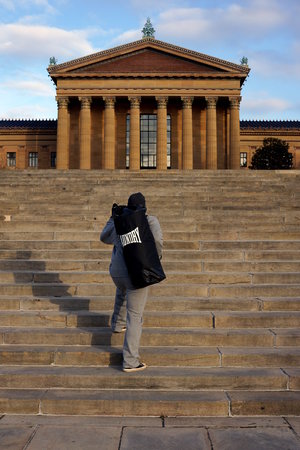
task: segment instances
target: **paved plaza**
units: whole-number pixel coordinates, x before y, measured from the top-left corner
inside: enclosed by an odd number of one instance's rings
[[[0,421],[0,448],[7,450],[103,450],[232,450],[300,450],[300,417],[267,417],[257,418],[253,417],[233,418],[177,417],[172,418],[144,417],[131,417],[41,416],[3,415]]]

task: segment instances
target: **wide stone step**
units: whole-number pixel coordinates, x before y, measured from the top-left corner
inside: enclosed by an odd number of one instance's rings
[[[89,271],[83,272],[59,272],[59,273],[20,271],[8,272],[10,271],[0,272],[0,283],[10,283],[14,282],[19,283],[43,283],[84,284],[103,284],[112,282],[107,270],[102,272],[101,271],[93,272]],[[167,272],[167,278],[165,283],[170,284],[220,284],[224,283],[229,284],[251,283],[253,275],[245,273],[206,273],[199,273],[191,271],[189,272]],[[275,277],[270,276],[270,280],[277,284],[284,282],[297,283],[300,279],[300,271],[299,274],[271,274]],[[264,277],[258,279],[257,285],[260,279],[264,283]]]
[[[299,191],[295,193],[279,191],[271,187],[263,192],[256,188],[252,189],[241,187],[240,191],[235,191],[231,185],[227,191],[220,186],[207,186],[204,190],[202,186],[195,185],[191,189],[185,190],[180,186],[172,185],[170,180],[163,190],[158,187],[148,186],[143,183],[143,187],[148,189],[144,191],[146,196],[148,210],[151,211],[162,206],[167,210],[171,212],[175,210],[182,212],[183,208],[189,210],[193,209],[211,211],[210,206],[215,205],[229,207],[235,202],[238,207],[248,206],[257,212],[254,206],[266,204],[266,196],[269,194],[268,204],[266,210],[271,209],[273,214],[276,207],[281,206],[279,213],[288,210],[292,210],[297,203]],[[77,211],[83,203],[94,207],[90,210],[102,213],[109,210],[114,202],[123,205],[127,203],[127,200],[132,191],[118,190],[113,187],[111,191],[109,186],[102,186],[97,189],[91,187],[89,191],[80,190],[81,186],[74,184],[70,185],[68,191],[61,191],[59,186],[55,186],[45,187],[43,192],[40,187],[26,186],[26,191],[29,195],[24,197],[24,187],[21,185],[15,186],[15,190],[16,206],[22,206],[36,208],[38,202],[44,210],[47,208],[47,199],[50,206],[54,207],[62,203],[72,206]],[[0,200],[0,204],[8,206],[12,204],[9,197],[12,187],[6,188],[2,186],[3,191],[3,195]],[[100,205],[97,201],[100,197],[104,198]],[[55,198],[53,195],[53,189],[57,188]],[[296,186],[292,187],[296,190]]]
[[[294,251],[296,250],[300,250],[300,240],[293,240],[289,241],[235,241],[219,241],[203,242],[200,250],[232,250],[236,249],[253,250],[286,250],[284,251],[290,250]]]
[[[49,260],[59,260],[80,261],[84,260],[91,261],[107,260],[108,262],[111,255],[111,249],[107,248],[107,250],[84,250],[72,249],[72,245],[68,248],[60,250],[50,250],[39,249],[39,242],[33,245],[38,248],[33,248],[25,242],[20,245],[14,245],[15,248],[2,249],[0,246],[0,258],[10,260],[15,259],[27,261],[34,260],[44,261]],[[51,246],[56,246],[58,242],[52,242]],[[64,244],[68,247],[68,243]]]
[[[118,365],[122,364],[122,346],[117,347],[101,346],[48,346],[0,345],[0,364],[5,365],[35,365],[70,366],[103,366]],[[215,367],[220,366],[220,354],[217,348],[203,347],[140,347],[140,358],[152,366],[180,366]],[[297,354],[294,358],[296,361]]]
[[[291,297],[299,298],[300,284],[285,284],[261,285],[239,284],[235,285],[217,284],[194,284],[190,283],[172,284],[169,282],[163,282],[156,285],[150,286],[149,293],[152,295],[166,297],[181,297],[185,296],[190,297],[225,298],[232,298],[279,297]],[[100,295],[105,296],[113,296],[115,292],[115,286],[111,283],[105,283],[101,284],[97,283],[69,284],[33,283],[21,284],[23,283],[9,284],[2,283],[0,286],[0,296],[9,296],[60,297],[70,296],[79,297],[87,297]]]
[[[111,249],[103,250],[74,250],[66,249],[63,251],[36,249],[31,249],[29,245],[27,250],[23,242],[22,247],[18,246],[19,249],[0,249],[0,257],[4,266],[7,267],[6,264],[12,264],[11,261],[18,261],[15,267],[17,268],[19,264],[23,265],[30,264],[39,262],[39,270],[46,270],[47,263],[52,264],[60,261],[72,264],[76,264],[75,268],[77,268],[79,263],[92,264],[96,262],[105,262],[108,268],[111,255]],[[163,264],[166,262],[188,262],[217,261],[242,261],[244,257],[243,251],[225,252],[221,251],[203,252],[202,251],[164,251],[163,260]],[[296,252],[295,259],[300,259],[300,252]],[[64,266],[68,271],[68,265]],[[286,255],[284,251],[283,260]],[[73,266],[69,269],[73,271]]]
[[[121,366],[101,367],[68,367],[34,366],[0,366],[0,388],[32,388],[97,389],[100,385],[102,389],[132,389],[137,390],[141,389],[186,390],[222,389],[275,390],[294,390],[299,382],[300,373],[296,369],[252,368],[222,368],[148,367],[146,373],[133,373],[129,376],[123,373]]]
[[[0,299],[1,310],[49,310],[72,311],[103,311],[112,310],[114,302],[114,295],[110,296],[99,296],[84,298],[80,298],[69,296],[59,297],[41,297],[1,296]],[[263,302],[255,298],[246,298],[232,299],[212,298],[166,297],[156,297],[150,295],[145,306],[146,311],[212,311],[226,310],[231,311],[259,311],[263,309]],[[278,299],[277,303],[274,298],[274,306],[266,300],[266,310],[276,310],[276,304],[278,303],[278,310],[285,310],[284,305],[288,304],[286,309],[298,311],[300,308],[300,299],[295,299]]]
[[[232,391],[227,393],[230,403],[231,416],[298,416],[300,413],[300,391],[278,392],[268,392],[264,391],[258,392],[248,391]]]
[[[65,296],[78,296],[83,297],[99,295],[114,295],[115,291],[115,286],[111,283],[100,284],[99,283],[87,284],[53,284],[49,283],[17,284],[0,284],[0,295],[44,296],[42,297],[54,296],[58,297]],[[158,296],[182,296],[186,295],[192,297],[208,297],[208,286],[199,284],[170,284],[162,283],[159,285],[150,286],[149,292]]]
[[[197,391],[191,392],[181,391],[167,392],[169,391],[143,390],[134,391],[128,390],[87,390],[35,389],[31,390],[21,389],[0,389],[0,414],[8,414],[87,415],[108,415],[157,416],[196,415],[229,416],[229,399],[223,391]]]
[[[268,250],[297,251],[299,259],[300,241],[293,241],[289,240],[283,241],[222,241],[194,241],[174,240],[172,241],[165,241],[164,246],[166,253],[168,250],[179,251],[197,251],[208,252],[217,251],[230,252],[238,251],[249,252],[257,250],[261,251]],[[111,252],[111,247],[100,242],[98,238],[94,240],[52,240],[32,240],[32,235],[27,236],[31,240],[1,240],[0,247],[1,250],[26,250],[31,251],[39,249],[42,250],[96,250],[100,251]],[[68,237],[72,237],[71,233]]]
[[[254,273],[242,272],[217,272],[202,273],[194,271],[193,264],[190,264],[190,271],[185,272],[183,269],[180,271],[171,271],[167,272],[167,283],[181,283],[220,284],[224,283],[231,284],[251,283],[256,284],[296,284],[300,282],[300,272],[288,273],[274,272],[271,273],[267,272]],[[87,271],[66,272],[68,271],[58,272],[52,272],[38,271],[34,272],[28,271],[0,271],[0,283],[9,283],[14,281],[18,283],[86,283],[107,283],[111,280],[108,271]]]
[[[183,328],[169,327],[156,328],[144,327],[141,339],[141,346],[193,346],[216,347],[265,347],[284,346],[290,347],[299,345],[300,335],[299,328],[279,329],[254,328],[248,329],[235,329],[191,328]],[[123,345],[124,333],[113,334],[108,327],[87,328],[83,327],[30,327],[26,327],[0,327],[0,340],[1,344],[44,345],[101,345],[118,346]]]
[[[158,206],[162,202],[167,208],[172,209],[172,205],[182,204],[182,201],[189,200],[189,204],[199,208],[203,207],[209,201],[219,203],[222,198],[227,201],[242,200],[246,202],[255,203],[254,195],[256,196],[259,203],[265,202],[267,194],[272,194],[272,198],[269,198],[270,204],[283,203],[283,200],[289,199],[293,202],[298,198],[299,190],[297,183],[293,183],[290,187],[290,189],[286,189],[286,184],[278,185],[265,183],[265,190],[262,189],[262,183],[255,185],[244,184],[241,182],[238,189],[228,180],[222,179],[220,183],[211,181],[200,184],[195,180],[195,184],[186,183],[182,186],[172,180],[168,173],[164,185],[160,184],[158,180],[154,180],[155,186],[150,182],[142,181],[148,207]],[[55,188],[58,200],[62,199],[69,198],[71,203],[76,203],[81,199],[90,199],[96,210],[100,210],[101,206],[95,200],[104,194],[106,194],[103,198],[103,206],[111,206],[114,200],[123,205],[126,204],[128,197],[138,186],[127,179],[125,188],[120,186],[121,183],[111,180],[98,186],[95,185],[87,179],[76,182],[65,179],[65,186],[61,185],[53,180],[42,187],[37,183],[34,185],[29,183],[26,187],[26,192],[31,194],[33,199],[41,199],[41,203],[46,204],[47,195],[49,198],[49,203],[55,205],[56,197],[50,195]],[[23,198],[25,203],[29,204],[31,196],[24,196],[24,185],[21,180],[13,185],[6,185],[1,183],[3,194],[2,202],[9,202],[9,194],[14,187],[16,198]],[[283,206],[289,207],[288,203]],[[236,184],[240,181],[236,180]]]
[[[288,284],[286,285],[300,283],[300,270],[299,272],[281,273],[258,273],[253,275],[252,282],[255,284]]]
[[[50,241],[43,245],[39,242],[33,242],[31,247],[30,243],[25,241],[17,244],[12,242],[5,242],[2,247],[0,245],[0,256],[1,260],[10,260],[15,259],[27,261],[36,260],[45,261],[49,260],[78,261],[95,261],[104,260],[109,261],[112,249],[108,246],[100,250],[88,249],[89,245],[83,242],[75,243],[64,242],[63,244],[58,242]],[[230,261],[237,262],[261,262],[300,261],[300,250],[292,250],[288,251],[284,250],[254,251],[242,250],[213,250],[209,251],[191,250],[164,250],[163,259],[163,263],[166,261],[197,261],[226,262]],[[81,250],[82,246],[87,248]]]
[[[189,189],[183,189],[178,196],[178,186],[168,183],[164,188],[158,184],[155,188],[144,180],[143,183],[147,188],[147,198],[151,203],[155,203],[160,197],[170,208],[172,205],[171,200],[175,203],[188,196],[191,202],[195,202],[196,206],[201,207],[201,202],[196,202],[197,198],[220,201],[220,194],[229,201],[243,199],[250,202],[255,202],[251,193],[256,192],[258,201],[265,200],[265,192],[271,192],[275,195],[268,200],[273,203],[283,198],[288,197],[295,199],[297,190],[292,196],[290,191],[275,185],[266,186],[266,191],[262,191],[258,186],[249,187],[241,183],[241,190],[234,189],[230,182],[223,180],[215,185],[212,184],[207,190],[207,185],[195,183],[195,186],[184,186]],[[95,200],[97,196],[105,190],[105,186],[96,186],[87,180],[76,183],[68,181],[68,187],[60,186],[54,182],[54,184],[57,189],[57,199],[63,199],[72,193],[71,201],[76,202],[77,198],[89,197]],[[131,188],[136,186],[134,184],[126,186],[128,193],[115,183],[113,191],[107,188],[107,192],[109,196],[106,203],[111,205],[110,200],[118,194],[120,201],[126,201]],[[45,199],[44,192],[50,193],[53,192],[53,185],[45,183],[44,191],[40,185],[33,185],[29,183],[28,190],[32,195],[33,199]],[[24,196],[21,183],[15,186],[16,194],[16,198]],[[3,200],[8,198],[10,186],[2,185],[4,195]],[[48,201],[52,202],[55,200],[52,195]],[[229,189],[223,189],[226,182]],[[78,191],[72,191],[75,184]],[[169,181],[172,181],[170,177]]]
[[[0,271],[28,271],[48,273],[51,272],[94,272],[103,271],[107,273],[110,262],[109,254],[106,259],[103,259],[99,261],[90,261],[88,260],[78,261],[60,260],[62,261],[52,260],[39,261],[27,260],[4,260],[0,261]],[[187,261],[167,261],[164,257],[163,266],[165,271],[177,271],[181,270],[184,272],[188,271],[201,272],[203,267],[201,261],[195,261],[191,262]],[[284,262],[282,266],[278,266],[281,272],[285,267]],[[297,264],[296,262],[294,268],[296,272]]]
[[[145,361],[148,366],[158,366],[219,367],[270,367],[277,368],[300,367],[300,349],[294,347],[264,348],[204,347],[192,346],[162,347],[140,347],[140,354],[141,360]],[[0,365],[40,365],[63,366],[101,366],[120,365],[122,361],[122,347],[96,346],[43,346],[9,345],[1,344],[0,349]]]
[[[261,252],[266,251],[285,251],[298,252],[298,259],[300,248],[300,240],[290,241],[292,240],[280,241],[202,241],[174,241],[165,241],[165,247],[166,251],[171,250],[201,250],[202,252],[209,251],[241,251],[253,253],[259,249],[260,259],[262,259]],[[0,246],[1,250],[32,250],[39,249],[43,250],[50,249],[54,250],[71,249],[112,251],[110,247],[97,240],[93,241],[87,241],[45,240],[37,241],[27,240],[16,241],[2,240]]]
[[[241,297],[273,297],[299,297],[300,288],[300,284],[289,285],[283,284],[275,284],[271,285],[253,285],[249,286],[245,285],[235,286],[230,286],[226,285],[220,286],[213,285],[210,287],[209,294],[212,297],[234,298]]]
[[[253,210],[240,212],[236,210],[234,217],[230,211],[212,211],[206,210],[195,220],[192,213],[188,215],[180,215],[180,211],[168,211],[167,215],[161,211],[160,204],[154,210],[148,210],[149,214],[157,215],[162,227],[166,231],[207,231],[232,230],[247,231],[254,230],[254,224],[258,230],[265,231],[286,230],[293,226],[295,232],[299,217],[299,213],[292,210],[285,210],[258,214]],[[48,211],[47,206],[42,210],[32,212],[14,210],[11,214],[5,211],[10,207],[1,206],[4,214],[0,216],[0,228],[4,230],[29,231],[34,229],[38,232],[40,224],[41,228],[40,231],[54,231],[62,226],[62,230],[69,230],[72,228],[84,231],[89,230],[90,223],[92,223],[94,231],[100,230],[107,221],[111,205],[109,205],[106,210],[81,211],[80,209],[75,209],[67,212],[63,215],[54,211]]]
[[[296,311],[300,310],[300,297],[296,298],[291,298],[282,296],[284,297],[280,298],[261,298],[262,304],[262,309],[268,311]]]
[[[219,348],[221,361],[220,365],[223,367],[280,367],[300,367],[300,348],[290,347],[280,347],[271,349],[263,348]]]
[[[265,250],[261,251],[245,251],[244,253],[245,261],[260,261],[265,262],[270,261],[274,262],[275,261],[300,261],[300,252],[296,250],[297,251],[291,250],[287,251],[283,250],[277,251],[278,250],[263,251]]]
[[[292,314],[289,312],[274,312],[262,311],[260,312],[218,312],[214,313],[214,326],[217,328],[249,328],[254,327],[260,328],[264,327],[266,328],[270,327],[285,328],[291,328],[300,326],[300,312],[293,312]]]
[[[28,259],[30,259],[30,251],[32,254],[34,250],[43,250],[41,251],[50,250],[90,250],[90,241],[56,241],[52,240],[46,241],[33,241],[31,240],[27,241],[21,240],[19,241],[1,241],[0,246],[1,251],[6,250],[17,250],[20,258],[21,258],[21,252],[25,250],[25,251],[29,252],[27,254]],[[107,253],[112,251],[107,245],[105,248],[103,243],[101,251],[98,245],[97,246],[100,256],[102,251]],[[98,253],[95,250],[94,254]]]
[[[0,326],[21,327],[25,326],[44,327],[104,327],[110,325],[111,312],[96,312],[84,311],[76,312],[50,311],[0,311]],[[143,327],[202,327],[206,328],[213,327],[213,315],[208,312],[172,312],[172,314],[164,311],[158,312],[152,312],[148,311],[144,313]]]
[[[93,390],[31,389],[0,389],[0,410],[1,414],[94,415],[155,416],[161,417],[170,416],[266,416],[294,416],[300,414],[300,392],[284,391],[221,391],[183,391],[141,390],[136,391],[128,390]]]
[[[245,262],[203,262],[203,272],[234,272],[261,273],[267,274],[268,272],[277,273],[291,272],[295,273],[300,272],[300,261],[281,261],[259,262],[252,262],[249,261]]]
[[[85,232],[89,231],[100,232],[107,220],[107,215],[103,216],[70,214],[66,216],[59,216],[56,214],[37,214],[29,216],[14,214],[6,218],[0,219],[0,231],[4,233],[9,232],[52,232],[80,231]],[[172,218],[166,218],[160,214],[158,209],[158,215],[161,227],[165,235],[173,233],[186,233],[203,232],[223,233],[223,238],[225,233],[235,232],[244,233],[244,232],[273,233],[276,240],[276,233],[284,233],[284,237],[287,233],[299,231],[295,223],[286,223],[286,215],[277,218],[278,222],[274,223],[266,223],[259,221],[250,223],[244,223],[242,229],[239,223],[228,222],[215,223],[214,219],[208,217],[201,220],[193,221],[191,217],[178,217],[176,221]]]
[[[179,242],[192,242],[222,240],[226,234],[226,241],[246,241],[248,246],[248,240],[255,241],[289,241],[293,240],[300,241],[300,232],[294,231],[261,231],[255,230],[245,232],[239,230],[213,231],[209,230],[205,231],[190,232],[182,231],[167,231],[163,230],[164,240],[165,244],[170,245],[172,241]],[[78,231],[71,224],[68,231],[36,231],[33,226],[31,230],[25,231],[8,230],[8,231],[0,230],[0,241],[49,241],[53,240],[58,241],[95,241],[99,243],[99,247],[103,245],[99,240],[100,233],[101,229],[91,231],[87,229]]]
[[[300,297],[291,298],[287,297],[277,298],[209,298],[169,297],[156,297],[150,295],[146,304],[145,310],[148,311],[249,311],[300,311]],[[112,309],[114,301],[114,295],[110,296],[99,296],[84,298],[68,296],[47,298],[43,297],[1,296],[0,299],[1,310],[19,310],[23,311],[30,310],[49,310],[72,311],[107,311]]]

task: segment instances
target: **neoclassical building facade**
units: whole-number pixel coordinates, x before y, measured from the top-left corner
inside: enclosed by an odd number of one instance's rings
[[[287,136],[292,145],[290,149],[294,154],[294,168],[300,168],[300,122],[255,122],[240,121],[241,90],[250,70],[247,65],[239,65],[160,41],[149,36],[138,41],[60,64],[53,64],[48,67],[49,74],[56,86],[56,97],[58,108],[57,121],[0,121],[0,167],[14,167],[21,168],[32,167],[65,169],[126,169],[132,170],[151,169],[161,170],[174,169],[184,170],[209,169],[238,169],[250,165],[252,155],[265,137],[270,136],[283,138]]]
[[[57,128],[57,169],[75,168],[86,169],[121,169],[127,166],[131,169],[150,168],[164,170],[169,167],[175,169],[209,169],[240,168],[240,143],[239,110],[242,86],[250,68],[224,61],[159,41],[149,36],[137,41],[62,64],[50,66],[48,71],[57,88],[58,117]]]

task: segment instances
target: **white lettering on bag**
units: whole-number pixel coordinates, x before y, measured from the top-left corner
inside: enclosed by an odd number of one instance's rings
[[[136,243],[142,243],[141,241],[138,227],[126,234],[122,235],[119,236],[121,241],[122,246],[124,247],[129,244]]]

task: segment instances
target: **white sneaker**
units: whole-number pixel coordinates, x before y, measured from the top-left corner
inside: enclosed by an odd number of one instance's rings
[[[129,368],[124,367],[123,370],[124,372],[128,372],[128,373],[132,372],[141,371],[145,369],[146,369],[147,365],[144,363],[140,363],[137,367]]]
[[[120,333],[125,332],[127,328],[126,327],[125,325],[124,327],[121,327],[123,328],[119,331],[114,330],[113,333]]]

